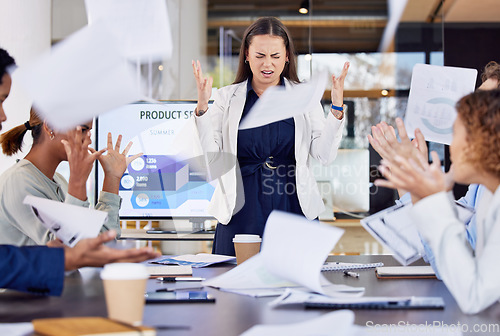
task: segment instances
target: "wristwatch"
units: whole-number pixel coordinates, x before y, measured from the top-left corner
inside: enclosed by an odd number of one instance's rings
[[[336,106],[332,104],[331,103],[330,110],[335,117],[336,118],[339,120],[342,120],[346,107],[345,103],[341,106]]]

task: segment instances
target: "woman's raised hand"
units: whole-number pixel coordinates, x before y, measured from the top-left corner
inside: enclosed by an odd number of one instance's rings
[[[67,139],[61,141],[65,149],[70,169],[70,174],[68,186],[68,193],[74,197],[84,201],[87,199],[86,186],[86,182],[93,167],[94,161],[99,158],[106,149],[98,151],[88,148],[91,143],[90,132],[82,132],[82,127],[79,126],[74,130],[67,132]]]
[[[128,157],[126,157],[133,143],[129,142],[123,151],[120,153],[121,142],[122,140],[122,135],[118,136],[115,146],[113,146],[112,134],[108,132],[107,144],[107,148],[103,150],[107,151],[106,155],[100,155],[98,158],[105,174],[103,186],[103,191],[105,191],[118,194],[119,184],[123,174],[127,168],[128,164],[143,154],[141,153]]]
[[[344,81],[347,75],[350,64],[349,62],[345,62],[341,73],[340,76],[336,77],[335,75],[332,75],[332,79],[331,98],[332,104],[336,106],[343,106],[343,97],[344,85]]]
[[[192,61],[193,72],[196,80],[197,85],[198,99],[197,110],[202,110],[206,111],[208,108],[208,104],[212,91],[213,77],[205,77],[203,74],[200,62],[198,61]]]

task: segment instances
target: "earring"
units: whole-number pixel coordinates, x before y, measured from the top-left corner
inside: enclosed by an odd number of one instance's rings
[[[53,131],[50,132],[50,138],[49,136],[50,140],[52,140],[56,137],[55,136]]]
[[[244,63],[247,64],[248,64],[248,60],[245,60]]]

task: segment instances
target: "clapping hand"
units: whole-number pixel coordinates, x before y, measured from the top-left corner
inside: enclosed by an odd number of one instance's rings
[[[441,163],[437,153],[433,151],[431,154],[433,162],[430,164],[420,156],[420,159],[418,163],[411,158],[406,158],[396,155],[391,161],[383,159],[379,168],[386,180],[379,179],[375,181],[375,185],[383,187],[402,189],[409,191],[412,197],[412,202],[415,203],[424,198],[433,194],[443,191],[448,191],[452,185],[451,174],[445,174],[441,169]]]

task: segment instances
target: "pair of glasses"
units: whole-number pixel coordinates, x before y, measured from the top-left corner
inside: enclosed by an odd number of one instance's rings
[[[90,130],[90,127],[86,125],[80,125],[82,133],[83,134],[84,134]]]

